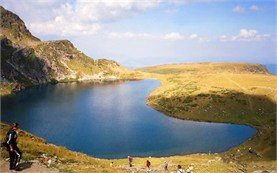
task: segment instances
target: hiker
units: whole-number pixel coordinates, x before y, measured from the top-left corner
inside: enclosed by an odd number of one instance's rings
[[[128,155],[129,166],[132,167],[133,165],[132,166],[133,158],[129,156]]]
[[[248,150],[248,152],[259,157],[260,157],[262,156],[258,154],[255,150],[250,147]]]
[[[151,163],[148,159],[146,162],[146,166],[148,169],[149,171],[150,169]]]
[[[178,167],[177,173],[184,173],[184,171],[181,166],[181,165],[176,166]]]
[[[164,170],[167,171],[168,171],[168,162],[166,160],[164,163]]]
[[[7,143],[7,150],[9,151],[10,163],[10,170],[15,170],[19,163],[22,155],[22,153],[17,146],[17,138],[18,136],[16,131],[19,129],[19,124],[14,122],[11,128],[7,133],[6,139]]]

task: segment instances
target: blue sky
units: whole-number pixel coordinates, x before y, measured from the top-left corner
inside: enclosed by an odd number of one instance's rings
[[[235,1],[221,0],[169,0],[146,1],[130,0],[120,1],[104,0],[100,1],[96,0],[92,1],[84,0],[43,0],[39,1],[27,0],[23,1],[9,0],[1,0],[1,5],[19,15],[25,22],[27,26],[34,35],[44,40],[55,39],[67,39],[73,42],[77,48],[93,58],[108,58],[113,59],[125,66],[130,67],[137,67],[167,63],[192,62],[247,62],[267,64],[277,63],[276,48],[276,2],[267,0],[240,0]]]

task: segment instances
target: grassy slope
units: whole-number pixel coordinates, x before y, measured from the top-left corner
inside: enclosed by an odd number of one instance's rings
[[[148,99],[148,104],[160,111],[171,116],[183,119],[188,119],[200,121],[221,122],[226,122],[240,124],[246,124],[254,127],[258,130],[257,134],[254,138],[237,148],[225,153],[224,156],[229,159],[234,159],[242,162],[246,161],[261,160],[276,160],[276,85],[277,79],[275,75],[270,75],[264,67],[260,65],[250,64],[239,64],[204,63],[200,64],[186,64],[166,65],[137,69],[148,73],[146,76],[159,79],[162,83],[162,86],[153,92]],[[235,151],[239,148],[241,152],[246,153],[249,147],[253,148],[261,154],[262,158],[252,157],[246,154],[241,154]]]

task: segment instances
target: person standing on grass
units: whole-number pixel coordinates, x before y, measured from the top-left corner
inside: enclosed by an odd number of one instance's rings
[[[11,128],[7,133],[6,139],[7,143],[7,150],[9,151],[10,165],[10,170],[15,170],[19,163],[22,155],[22,153],[17,146],[17,138],[18,136],[16,131],[19,129],[19,124],[14,122]]]
[[[150,169],[151,163],[148,159],[146,162],[146,166],[149,171]]]
[[[176,166],[178,167],[177,173],[184,173],[184,171],[181,166],[181,165]]]
[[[132,162],[133,164],[133,158],[129,156],[128,155],[129,166],[132,167],[133,166]]]
[[[164,163],[164,170],[167,171],[168,171],[168,162],[166,160]]]

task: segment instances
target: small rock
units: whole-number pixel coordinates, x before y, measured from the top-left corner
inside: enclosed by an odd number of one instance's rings
[[[46,166],[50,167],[52,162],[52,160],[50,158],[47,163],[49,164]]]

